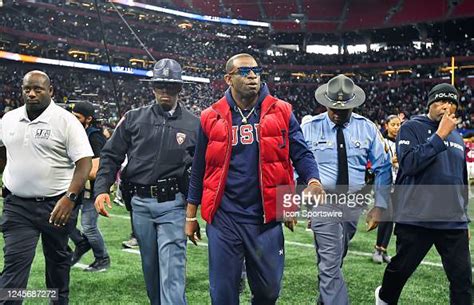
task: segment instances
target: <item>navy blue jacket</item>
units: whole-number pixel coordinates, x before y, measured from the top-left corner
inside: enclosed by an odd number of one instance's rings
[[[396,222],[416,225],[429,228],[442,229],[466,229],[468,220],[467,211],[468,198],[467,193],[467,169],[464,143],[459,133],[455,130],[443,141],[436,133],[439,123],[431,120],[426,116],[416,116],[402,125],[396,140],[399,169],[396,181],[396,195],[393,202]]]
[[[261,103],[269,93],[267,86],[263,83],[254,112],[248,117],[248,123],[253,127],[243,134],[237,130],[237,137],[233,142],[232,152],[224,194],[219,209],[228,214],[238,223],[263,223],[263,209],[258,174],[258,156],[259,152],[255,124],[259,124]],[[289,139],[290,143],[290,155],[293,165],[304,182],[312,178],[320,179],[316,162],[312,153],[308,148],[299,125],[293,113],[290,119]],[[189,185],[188,202],[192,204],[200,204],[202,193],[202,186],[205,169],[205,156],[208,140],[201,127],[198,133],[198,138],[192,167],[191,180]],[[225,94],[232,113],[232,126],[237,127],[242,125],[242,118],[236,107],[237,107],[229,89]],[[245,116],[249,115],[251,109],[243,110]]]

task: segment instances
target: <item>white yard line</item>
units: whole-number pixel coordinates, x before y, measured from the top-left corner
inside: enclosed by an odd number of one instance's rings
[[[110,218],[117,218],[126,219],[130,220],[130,216],[125,215],[113,214],[109,214],[110,216]]]
[[[128,249],[122,249],[122,251],[130,253],[137,254],[139,255],[140,254],[139,250],[135,249],[130,249],[126,248]]]
[[[88,265],[80,263],[75,263],[77,264],[73,265],[74,268],[78,268],[83,270],[87,268],[88,266]]]
[[[295,242],[291,241],[285,241],[285,244],[301,247],[310,248],[314,248],[313,244]],[[357,256],[371,257],[373,253],[356,251],[349,250],[347,254]],[[438,263],[426,261],[422,261],[421,263],[422,265],[440,267],[442,268],[444,266],[440,263]],[[123,251],[136,254],[140,254],[139,250],[131,249],[125,249],[121,250]],[[130,219],[130,217],[125,215],[121,215],[111,214],[112,217],[114,217],[126,219]],[[209,245],[206,243],[202,242],[198,242],[198,245],[201,246],[207,247]],[[205,232],[205,230],[201,228],[201,232]],[[191,245],[192,245],[191,242],[187,242]],[[74,266],[79,265],[78,263]],[[474,273],[474,267],[472,270],[473,270]],[[87,267],[86,265],[83,266]],[[83,267],[78,267],[81,268]]]
[[[348,255],[362,256],[367,257],[371,257],[373,253],[357,251],[348,250]],[[313,244],[302,243],[289,241],[285,241],[285,244],[287,244],[302,247],[310,248],[314,248]],[[441,267],[442,269],[443,265],[440,263],[438,263],[426,261],[422,261],[421,264],[423,265]],[[473,270],[474,273],[474,267],[472,270]]]

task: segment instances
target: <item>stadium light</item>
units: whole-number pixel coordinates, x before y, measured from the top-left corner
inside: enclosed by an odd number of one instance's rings
[[[413,72],[411,69],[399,69],[401,70],[397,70],[396,73],[399,74],[407,73],[410,74]]]
[[[109,0],[109,2],[115,3],[132,7],[136,7],[144,9],[187,18],[207,22],[225,23],[228,24],[241,25],[259,27],[263,27],[270,28],[270,23],[265,22],[237,19],[226,18],[214,16],[200,15],[166,8],[137,2],[129,0]]]
[[[189,22],[181,22],[183,23],[179,23],[178,26],[179,28],[187,30],[187,29],[191,29],[192,28],[192,24]]]
[[[0,50],[0,59],[4,59],[8,60],[25,62],[30,63],[42,64],[66,67],[72,68],[76,68],[92,70],[99,72],[109,72],[109,65],[104,65],[70,61],[45,58],[3,51]],[[142,76],[151,77],[153,74],[153,72],[148,70],[132,68],[120,66],[112,66],[112,72],[115,73],[132,75],[137,76]],[[208,78],[190,76],[182,75],[183,80],[187,81],[203,83],[210,83],[210,79]]]

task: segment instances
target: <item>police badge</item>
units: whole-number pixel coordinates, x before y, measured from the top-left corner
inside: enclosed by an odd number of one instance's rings
[[[176,135],[176,139],[178,144],[181,145],[183,144],[186,138],[186,134],[178,132]]]

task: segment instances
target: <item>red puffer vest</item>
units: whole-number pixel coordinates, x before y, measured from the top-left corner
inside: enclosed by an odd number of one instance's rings
[[[262,101],[258,133],[259,143],[259,165],[260,185],[264,207],[264,222],[268,223],[276,219],[276,186],[283,185],[294,187],[293,170],[289,154],[289,125],[292,108],[290,104],[269,95]],[[201,113],[201,125],[208,140],[208,144],[205,157],[205,171],[203,185],[203,191],[201,203],[201,214],[204,220],[211,224],[214,215],[219,207],[224,191],[230,162],[232,147],[232,117],[229,105],[225,97],[223,98]]]

